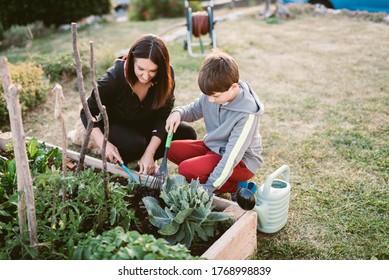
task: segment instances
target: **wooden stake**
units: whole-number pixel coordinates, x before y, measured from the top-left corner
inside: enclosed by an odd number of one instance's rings
[[[24,134],[19,97],[21,90],[21,86],[16,86],[12,84],[11,76],[8,67],[8,60],[4,57],[0,57],[0,71],[9,115],[14,149],[17,172],[18,190],[22,195],[18,201],[18,213],[20,230],[22,235],[25,222],[26,222],[25,215],[25,210],[27,205],[27,213],[30,242],[31,246],[34,247],[38,244],[37,234],[36,219],[34,196],[31,176],[29,167]]]
[[[71,24],[73,43],[72,41],[74,55],[76,64],[76,69],[78,85],[81,102],[85,113],[87,118],[88,123],[84,138],[81,146],[79,162],[75,173],[78,174],[78,173],[84,165],[84,161],[87,147],[89,142],[91,133],[94,125],[93,118],[88,107],[85,95],[85,90],[84,86],[82,70],[80,56],[77,45],[77,23],[73,23]]]
[[[90,60],[91,76],[91,80],[94,91],[94,95],[97,102],[98,107],[102,116],[104,124],[104,135],[101,154],[102,157],[103,167],[105,173],[107,178],[104,182],[105,199],[106,197],[107,201],[110,197],[108,187],[109,175],[107,171],[106,149],[107,141],[108,143],[109,128],[108,115],[107,115],[105,106],[103,106],[101,101],[97,84],[95,77],[95,65],[94,54],[93,41],[90,41]]]
[[[62,136],[62,173],[63,177],[66,177],[67,173],[67,136],[65,122],[62,113],[62,106],[64,98],[62,87],[62,86],[58,84],[57,83],[53,89],[52,88],[52,93],[55,94],[55,102],[54,117],[59,120],[60,124],[61,124]],[[66,200],[66,184],[64,184],[63,189],[62,199],[64,203]]]

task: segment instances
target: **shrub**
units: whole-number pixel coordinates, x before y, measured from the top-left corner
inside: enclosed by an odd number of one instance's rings
[[[52,82],[57,82],[61,80],[68,80],[72,78],[76,77],[76,72],[73,53],[69,52],[64,52],[56,54],[42,57],[36,60],[41,64],[42,68],[46,75],[50,80]],[[83,73],[87,73],[84,70]]]
[[[4,38],[2,42],[2,48],[7,48],[11,46],[20,47],[25,47],[28,43],[28,42],[32,40],[32,37],[28,30],[29,29],[25,26],[16,25],[12,25],[11,28],[4,33]]]
[[[17,25],[12,25],[11,28],[4,32],[3,36],[1,36],[1,26],[0,29],[0,40],[2,40],[0,47],[4,49],[12,46],[17,47],[26,47],[34,39],[43,37],[50,33],[51,31],[49,28],[45,27],[42,21],[37,21],[34,23],[32,23],[25,26]]]
[[[62,52],[48,55],[40,56],[35,56],[34,59],[36,62],[40,64],[45,74],[51,82],[68,81],[76,77],[77,75],[75,67],[74,56],[70,50],[69,52]],[[82,62],[82,72],[84,77],[86,77],[90,74],[89,58],[85,57],[86,53],[85,49],[81,49],[80,54]]]
[[[178,17],[183,17],[185,14],[185,8],[184,1],[180,0],[161,0],[157,1],[151,0],[135,0],[131,2],[129,13],[129,18],[133,20],[152,20],[163,17],[165,18]]]
[[[26,113],[28,109],[32,108],[39,104],[46,97],[49,90],[49,85],[48,81],[44,77],[44,73],[41,66],[37,65],[33,63],[20,63],[22,64],[15,65],[9,64],[10,71],[13,83],[16,84],[20,84],[22,87],[22,91],[20,95],[20,102],[22,111],[22,115]],[[4,94],[3,87],[0,87],[0,127],[2,127],[9,124],[9,116],[8,111],[6,106],[6,102]]]
[[[4,28],[6,30],[13,25],[26,25],[36,21],[37,20],[42,20],[46,26],[68,24],[73,21],[77,21],[85,17],[92,15],[102,15],[110,12],[111,6],[111,0],[85,0],[81,1],[67,0],[58,1],[54,0],[28,0],[8,1],[0,0],[0,21]]]

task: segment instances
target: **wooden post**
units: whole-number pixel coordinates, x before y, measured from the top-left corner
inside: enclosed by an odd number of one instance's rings
[[[27,205],[27,210],[28,226],[31,246],[34,247],[38,244],[37,234],[36,219],[34,196],[31,176],[28,161],[21,113],[21,109],[19,101],[19,95],[22,87],[13,85],[8,67],[8,60],[4,57],[0,57],[0,67],[1,77],[5,94],[6,101],[9,114],[14,150],[17,172],[18,190],[24,194],[19,198],[18,207],[19,225],[21,226],[20,230],[23,234],[23,226],[25,223],[25,215],[24,211]]]
[[[104,135],[101,152],[102,159],[103,165],[103,169],[107,178],[108,179],[104,181],[104,185],[105,197],[108,200],[110,196],[109,193],[108,187],[109,175],[107,171],[106,149],[107,141],[108,143],[109,128],[108,115],[107,115],[105,106],[103,106],[101,101],[95,76],[95,67],[94,52],[93,43],[94,42],[90,41],[90,60],[91,76],[91,80],[94,91],[94,95],[104,123]]]
[[[62,106],[64,98],[62,87],[62,86],[58,84],[57,83],[53,89],[52,88],[52,93],[55,94],[55,100],[54,117],[59,120],[60,124],[61,124],[62,136],[62,173],[63,177],[66,177],[67,171],[67,167],[66,163],[67,159],[67,137],[65,122],[62,113]],[[63,189],[62,199],[64,203],[66,200],[66,185],[64,185]]]
[[[85,90],[84,86],[82,70],[80,56],[78,49],[77,42],[77,23],[73,23],[71,24],[73,43],[72,41],[74,55],[76,64],[76,69],[78,85],[80,97],[84,111],[86,115],[88,122],[87,128],[85,132],[85,136],[83,140],[80,152],[80,157],[78,165],[76,171],[77,174],[84,165],[85,154],[93,127],[93,118],[88,107],[85,95]]]

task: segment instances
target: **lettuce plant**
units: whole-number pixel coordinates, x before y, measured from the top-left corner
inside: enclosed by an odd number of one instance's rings
[[[148,217],[151,224],[159,228],[158,232],[167,240],[172,244],[182,243],[189,248],[195,238],[199,238],[205,241],[214,236],[214,232],[218,222],[229,220],[229,216],[225,213],[212,211],[212,207],[213,195],[209,196],[207,192],[201,186],[199,181],[193,180],[189,185],[183,176],[179,175],[174,177],[168,178],[166,182],[162,188],[160,196],[164,202],[166,206],[161,206],[156,198],[148,196],[143,198],[142,200],[147,210],[149,217]]]

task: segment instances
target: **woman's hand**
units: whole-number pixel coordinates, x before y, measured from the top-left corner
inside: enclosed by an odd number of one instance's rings
[[[166,121],[166,125],[165,127],[166,131],[170,133],[172,131],[175,133],[181,121],[181,116],[179,112],[178,111],[174,111],[174,112],[170,114]]]
[[[110,162],[115,163],[115,164],[119,162],[119,163],[123,163],[123,161],[118,150],[116,146],[109,142],[107,142],[106,149],[106,157]]]
[[[139,171],[142,174],[153,175],[156,171],[156,164],[152,155],[149,155],[145,153],[142,157],[138,162],[140,168]]]
[[[111,162],[116,164],[117,163],[123,163],[123,161],[118,150],[116,146],[111,143],[112,142],[107,141],[105,154],[107,159]],[[91,136],[94,140],[101,150],[103,145],[104,136],[100,129],[101,128],[96,127],[95,129],[94,127],[91,133]]]

